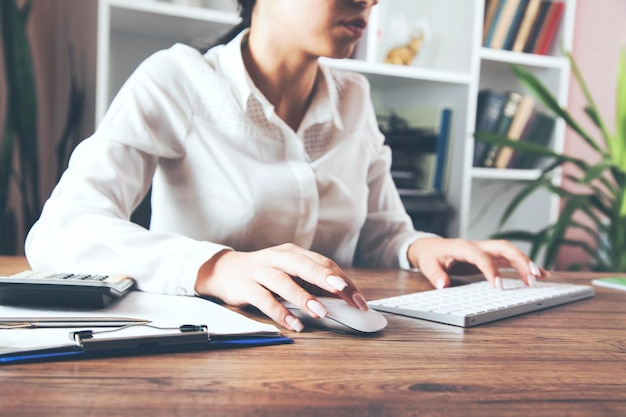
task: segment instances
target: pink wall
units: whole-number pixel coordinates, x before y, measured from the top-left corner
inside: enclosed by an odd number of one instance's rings
[[[613,131],[615,126],[616,80],[620,49],[626,48],[626,0],[578,0],[574,36],[573,55],[579,67],[583,77],[607,125]],[[584,96],[572,77],[569,99],[568,108],[575,118],[591,133],[594,138],[600,138],[598,132],[588,120],[583,110],[586,104]],[[589,153],[588,147],[573,131],[568,131],[566,137],[565,152],[583,158]],[[562,251],[557,264],[557,268],[566,268],[568,264],[579,261],[585,255],[581,250],[568,248]],[[580,235],[572,232],[571,236]]]

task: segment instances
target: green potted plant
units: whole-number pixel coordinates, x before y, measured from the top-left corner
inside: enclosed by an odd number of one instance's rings
[[[18,232],[16,215],[10,203],[10,190],[14,184],[19,191],[22,226],[27,230],[38,217],[40,208],[39,176],[37,148],[37,101],[32,54],[26,30],[31,6],[31,0],[23,1],[20,8],[16,0],[2,0],[0,4],[0,26],[6,87],[6,107],[0,139],[0,237],[0,253],[8,254],[15,253],[17,248],[16,240]]]
[[[513,64],[512,69],[519,81],[549,110],[561,119],[586,142],[597,155],[593,162],[554,151],[550,148],[522,141],[514,141],[500,135],[480,132],[474,133],[477,140],[508,147],[542,158],[545,163],[537,179],[528,182],[514,198],[505,210],[498,226],[498,231],[511,215],[528,196],[542,188],[560,197],[563,204],[562,210],[556,222],[535,233],[522,230],[499,231],[494,237],[527,242],[531,245],[530,256],[536,260],[541,253],[544,267],[551,269],[561,248],[565,246],[579,247],[589,255],[589,262],[573,265],[572,269],[586,268],[596,271],[626,271],[626,50],[620,54],[616,91],[616,126],[612,133],[601,116],[576,63],[570,53],[565,53],[571,64],[572,72],[586,99],[585,113],[598,128],[601,133],[601,138],[593,138],[554,97],[541,81],[525,68]],[[553,179],[558,178],[565,164],[571,164],[578,168],[574,172],[564,171],[562,184],[572,183],[576,187],[565,187]],[[580,238],[568,238],[565,233],[571,229],[582,230]]]
[[[27,29],[32,4],[32,0],[0,0],[1,65],[3,63],[6,90],[0,90],[0,104],[4,105],[4,113],[0,119],[0,175],[0,254],[14,254],[19,252],[19,237],[27,232],[38,217],[41,209],[41,192],[39,183],[38,128],[37,122],[38,110],[34,64]],[[69,45],[68,50],[70,61],[70,87],[66,119],[62,135],[55,145],[57,169],[57,180],[66,167],[69,156],[80,136],[78,131],[82,118],[85,93],[74,70],[74,59],[73,49]]]

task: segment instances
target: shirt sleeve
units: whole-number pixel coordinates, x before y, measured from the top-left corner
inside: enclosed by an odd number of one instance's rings
[[[129,218],[149,189],[159,159],[184,157],[184,143],[188,122],[193,113],[195,95],[191,83],[185,81],[185,55],[197,51],[161,51],[147,59],[131,76],[119,92],[95,133],[80,144],[73,152],[67,169],[45,205],[40,218],[28,233],[25,248],[27,259],[33,269],[75,272],[102,273],[122,273],[136,278],[140,290],[169,294],[193,295],[198,268],[208,259],[226,247],[214,243],[198,241],[177,234],[151,232],[131,222]]]

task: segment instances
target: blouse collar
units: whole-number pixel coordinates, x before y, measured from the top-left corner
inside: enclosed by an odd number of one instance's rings
[[[241,51],[243,43],[247,41],[249,29],[245,29],[227,44],[219,48],[210,48],[207,54],[217,53],[217,61],[222,75],[230,81],[233,93],[244,112],[248,110],[248,103],[250,99],[257,99],[266,111],[273,111],[273,106],[256,86],[246,70]],[[343,124],[339,109],[339,98],[335,81],[331,70],[320,64],[315,94],[300,129],[305,128],[315,123],[320,123],[332,121],[337,129],[343,129]]]

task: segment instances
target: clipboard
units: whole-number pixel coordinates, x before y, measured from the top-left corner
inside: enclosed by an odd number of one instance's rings
[[[133,291],[123,298],[99,310],[69,309],[35,309],[0,305],[0,322],[4,321],[4,327],[0,325],[0,365],[13,363],[159,353],[246,347],[293,343],[292,339],[282,336],[275,326],[253,320],[214,302],[197,297],[172,296]],[[80,344],[73,336],[80,334]],[[200,323],[191,326],[185,323]]]
[[[279,335],[258,334],[238,335],[211,335],[206,325],[182,325],[177,328],[159,328],[149,324],[141,323],[122,327],[102,330],[76,330],[68,332],[68,343],[64,345],[49,346],[32,349],[24,349],[0,354],[0,365],[7,364],[49,361],[68,359],[81,359],[101,357],[124,356],[181,352],[225,348],[246,347],[293,343],[292,339]]]

